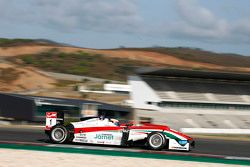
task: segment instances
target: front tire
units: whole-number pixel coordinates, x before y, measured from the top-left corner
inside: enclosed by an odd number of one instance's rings
[[[162,150],[166,145],[166,140],[165,136],[161,133],[159,132],[154,132],[150,133],[147,139],[147,142],[150,149],[155,150]]]
[[[68,138],[69,138],[69,134],[66,128],[62,125],[58,125],[58,126],[53,127],[51,131],[49,136],[52,142],[55,143],[63,143],[67,142]]]

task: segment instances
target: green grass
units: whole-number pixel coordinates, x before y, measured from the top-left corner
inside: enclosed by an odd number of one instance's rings
[[[51,51],[36,54],[32,55],[25,55],[18,57],[8,59],[17,63],[16,59],[21,59],[24,65],[37,67],[44,70],[63,73],[88,76],[113,80],[125,81],[127,76],[128,75],[134,73],[134,70],[139,66],[151,66],[150,63],[145,63],[138,61],[125,59],[113,58],[106,56],[98,54],[92,54],[83,52],[69,53],[63,53],[56,50],[49,50]]]

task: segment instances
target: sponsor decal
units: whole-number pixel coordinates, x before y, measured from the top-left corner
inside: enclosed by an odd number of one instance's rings
[[[46,118],[57,118],[57,113],[55,112],[46,112]]]
[[[109,140],[113,140],[114,138],[112,134],[95,134],[97,135],[93,138],[96,139]]]
[[[79,132],[78,135],[74,136],[77,138],[86,139],[87,137],[85,132],[84,134],[81,130],[80,134]]]
[[[170,148],[174,149],[186,149],[186,147],[180,147],[179,147],[174,146]]]
[[[80,131],[79,136],[86,137],[86,134],[81,132]]]
[[[88,143],[88,140],[79,138],[76,138],[75,141],[78,142]]]
[[[77,136],[76,138],[86,139],[86,136]]]

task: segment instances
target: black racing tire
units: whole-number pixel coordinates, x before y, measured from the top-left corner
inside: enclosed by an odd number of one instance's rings
[[[162,133],[158,132],[153,132],[149,134],[147,138],[147,144],[150,149],[155,150],[162,150],[166,145],[167,141],[165,137]]]
[[[51,129],[51,131],[49,137],[52,142],[58,144],[65,143],[67,142],[69,138],[69,134],[67,128],[65,126],[61,125],[57,125],[55,126]]]
[[[193,141],[189,141],[189,150],[186,151],[188,152],[192,151],[195,147],[195,141],[191,140]]]
[[[67,142],[70,143],[73,141],[74,137],[74,126],[71,124],[67,125],[66,128],[68,133],[68,137]]]

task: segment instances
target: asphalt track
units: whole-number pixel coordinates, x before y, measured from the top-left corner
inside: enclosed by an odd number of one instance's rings
[[[241,157],[245,157],[250,159],[250,141],[236,141],[212,139],[204,139],[196,138],[195,141],[196,141],[196,145],[195,149],[190,152],[182,152],[182,154],[192,154],[209,155],[228,156]],[[5,142],[13,143],[17,142],[23,142],[39,144],[49,144],[53,144],[49,142],[48,138],[44,133],[43,129],[32,129],[10,128],[6,128],[0,127],[0,143]],[[141,148],[122,148],[106,146],[87,145],[81,144],[69,144],[65,145],[55,145],[58,147],[79,147],[91,149],[94,148],[94,149],[107,150],[127,150],[131,151],[136,150],[145,150],[146,153],[147,151],[148,150]],[[160,152],[172,153],[173,154],[177,152],[173,151],[164,150]]]

